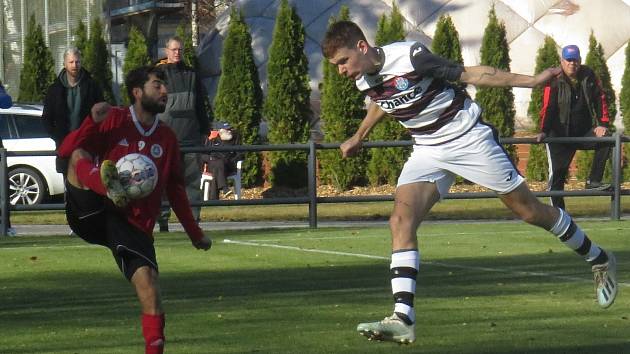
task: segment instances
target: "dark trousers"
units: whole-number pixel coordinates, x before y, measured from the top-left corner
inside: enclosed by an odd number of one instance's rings
[[[611,147],[611,143],[591,143],[547,144],[547,149],[549,160],[549,169],[550,173],[549,180],[549,191],[563,191],[567,176],[570,164],[577,150],[595,150],[595,155],[592,164],[588,182],[601,182],[603,177],[606,162],[610,155]],[[553,206],[565,209],[564,197],[555,196],[550,198]],[[589,131],[584,137],[594,137],[593,131]]]

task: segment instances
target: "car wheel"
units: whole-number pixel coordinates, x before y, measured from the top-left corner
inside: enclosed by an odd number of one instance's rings
[[[33,170],[28,168],[17,168],[17,169],[10,171],[8,176],[9,188],[9,200],[12,206],[18,204],[29,205],[40,204],[44,198],[45,190],[45,186],[43,181],[39,174]]]

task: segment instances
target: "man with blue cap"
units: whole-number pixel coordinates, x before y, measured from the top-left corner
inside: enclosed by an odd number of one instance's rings
[[[538,136],[538,142],[547,137],[605,137],[609,132],[608,128],[610,120],[604,92],[599,79],[590,67],[581,64],[581,57],[579,48],[575,45],[567,45],[562,50],[561,66],[563,73],[558,77],[548,83],[544,90],[543,103],[541,114],[541,132]],[[570,164],[577,150],[596,150],[589,177],[586,182],[586,189],[607,190],[611,188],[610,184],[603,184],[602,180],[606,163],[612,149],[608,143],[590,143],[546,144],[550,163],[549,190],[564,190]],[[565,209],[563,197],[556,196],[551,198],[552,205]]]

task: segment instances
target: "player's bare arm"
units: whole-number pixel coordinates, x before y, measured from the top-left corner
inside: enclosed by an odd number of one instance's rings
[[[366,115],[356,132],[353,136],[340,145],[343,158],[355,156],[362,146],[362,141],[367,137],[374,126],[387,114],[382,110],[378,104],[371,102]]]
[[[106,102],[99,102],[93,105],[91,111],[92,120],[93,119],[95,123],[99,123],[103,121],[107,117],[108,113],[111,108],[110,104]]]
[[[523,87],[530,88],[540,86],[561,73],[561,68],[550,68],[545,70],[536,76],[532,76],[512,73],[500,70],[496,68],[488,66],[473,66],[471,67],[466,67],[460,77],[460,81],[477,86],[500,87]]]

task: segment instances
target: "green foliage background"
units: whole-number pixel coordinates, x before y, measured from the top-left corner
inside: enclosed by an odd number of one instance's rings
[[[605,95],[610,120],[609,125],[609,131],[614,133],[614,122],[617,111],[615,93],[611,81],[610,72],[607,65],[602,45],[597,40],[592,31],[589,37],[589,51],[586,57],[585,64],[593,70],[600,81]],[[577,152],[577,158],[576,162],[577,170],[576,177],[580,180],[585,180],[589,177],[590,170],[594,156],[594,151],[590,150],[582,150]],[[608,159],[605,172],[604,179],[610,180],[612,172],[611,159]]]
[[[134,69],[151,63],[151,58],[148,52],[148,48],[145,37],[137,27],[132,26],[129,33],[129,39],[127,47],[127,51],[123,65],[123,77],[126,77],[129,72]],[[127,93],[126,84],[121,85],[121,96],[125,105],[130,105],[130,98]]]
[[[25,46],[24,53],[25,61],[20,76],[20,81],[18,101],[25,102],[42,102],[49,87],[55,79],[54,67],[54,63],[52,55],[45,43],[42,28],[36,21],[34,15],[31,15],[28,24],[28,28],[25,40]]]
[[[77,27],[74,32],[74,44],[81,53],[83,57],[86,53],[87,44],[88,42],[87,29],[83,21],[79,21]],[[85,65],[85,61],[83,64]]]
[[[222,73],[219,81],[217,93],[215,100],[215,114],[218,120],[230,123],[240,135],[242,144],[252,145],[259,142],[258,133],[261,120],[263,96],[257,69],[254,60],[249,29],[244,20],[242,11],[234,7],[231,13],[227,36],[224,41],[221,62]],[[262,182],[261,158],[259,154],[250,152],[245,155],[242,180],[245,186],[252,186]]]
[[[84,66],[90,73],[92,78],[102,87],[104,99],[111,104],[116,104],[116,102],[112,87],[112,75],[110,62],[109,58],[110,54],[104,37],[102,21],[97,17],[92,20],[90,36],[83,56],[84,62]]]
[[[304,51],[305,39],[305,31],[301,20],[293,7],[289,5],[287,0],[282,0],[277,14],[267,68],[268,85],[267,96],[264,102],[263,112],[268,124],[268,139],[270,144],[301,143],[306,143],[309,138],[310,120],[312,114],[310,106],[310,92],[308,68],[308,61]],[[303,151],[279,151],[268,153],[270,172],[268,178],[272,185],[297,188],[307,186],[307,153]]]
[[[322,128],[326,142],[342,142],[354,134],[365,114],[364,104],[364,96],[357,88],[353,80],[339,74],[337,68],[326,60],[323,60],[323,79],[321,97],[321,112]],[[362,149],[358,156],[346,159],[342,158],[339,149],[333,150],[323,150],[319,151],[318,161],[320,162],[320,182],[330,184],[339,190],[348,190],[351,186],[365,183],[365,164],[367,156],[367,149]],[[350,20],[349,8],[343,5],[337,18],[331,18],[330,24],[343,20]]]
[[[475,97],[482,109],[482,119],[494,126],[497,130],[500,137],[512,137],[514,133],[514,122],[515,116],[514,99],[514,95],[511,87],[479,87]],[[499,21],[496,15],[494,4],[489,13],[489,21],[484,33],[481,48],[481,59],[480,64],[495,67],[502,70],[510,71],[510,67],[509,46],[507,41],[505,24]],[[518,159],[515,146],[513,144],[504,146],[515,165],[518,163]]]
[[[546,181],[548,178],[548,162],[546,149],[544,144],[532,144],[530,147],[529,157],[527,165],[526,174],[527,179],[533,181]],[[543,44],[538,50],[536,60],[535,75],[548,68],[560,66],[560,58],[557,51],[557,45],[552,37],[546,36]],[[533,131],[538,133],[540,129],[540,112],[542,108],[544,88],[540,87],[535,87],[532,91],[528,108],[528,115],[534,124]]]

